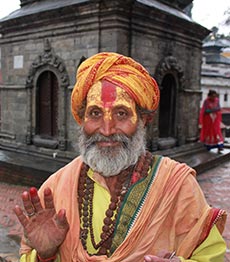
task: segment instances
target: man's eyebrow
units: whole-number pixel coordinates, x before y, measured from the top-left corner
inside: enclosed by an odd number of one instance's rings
[[[132,107],[121,104],[117,104],[119,105],[114,106],[114,109],[125,109],[130,110],[130,108]]]
[[[90,109],[102,109],[102,106],[96,105],[91,105],[86,108]]]

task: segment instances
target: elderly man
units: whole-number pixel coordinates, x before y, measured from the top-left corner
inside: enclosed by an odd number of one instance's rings
[[[195,177],[195,171],[186,165],[177,162],[167,157],[153,155],[145,149],[145,127],[152,119],[159,102],[159,90],[155,81],[141,65],[132,59],[116,53],[99,53],[83,62],[78,69],[77,82],[72,93],[72,114],[81,127],[79,139],[80,156],[51,176],[38,191],[34,188],[22,194],[24,210],[19,206],[15,206],[15,212],[24,229],[25,234],[23,238],[20,251],[21,255],[21,261],[35,261],[48,262],[52,261],[71,262],[109,261],[118,262],[138,262],[142,261],[165,262],[193,261],[202,262],[214,261],[223,262],[226,246],[221,234],[224,228],[225,214],[223,210],[212,208],[208,205],[198,184]]]

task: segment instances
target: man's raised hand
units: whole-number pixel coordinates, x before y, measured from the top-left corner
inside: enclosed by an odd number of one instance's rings
[[[44,208],[42,205],[39,197],[36,188],[33,187],[28,191],[23,192],[22,197],[23,204],[24,210],[19,206],[15,206],[14,211],[24,229],[25,241],[32,249],[35,249],[40,257],[45,259],[46,258],[54,256],[57,252],[59,247],[65,239],[67,233],[69,229],[69,225],[66,217],[66,213],[65,209],[61,209],[57,214],[54,205],[52,192],[50,188],[45,188],[44,193]]]

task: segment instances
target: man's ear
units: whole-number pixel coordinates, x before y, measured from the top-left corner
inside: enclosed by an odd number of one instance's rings
[[[141,114],[141,117],[143,121],[144,125],[145,126],[152,122],[154,118],[154,114],[156,113],[153,112],[151,113],[144,114],[146,113]]]

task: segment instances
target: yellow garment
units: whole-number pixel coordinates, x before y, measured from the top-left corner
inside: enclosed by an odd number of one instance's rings
[[[73,90],[71,99],[72,105],[72,113],[76,121],[80,124],[81,120],[78,114],[78,111],[81,107],[83,102],[86,97],[89,90],[95,83],[101,80],[106,80],[124,89],[135,102],[144,109],[153,110],[157,109],[159,102],[160,94],[158,86],[155,80],[152,78],[144,67],[131,58],[116,53],[108,52],[103,52],[93,56],[84,61],[79,67],[77,72],[76,81],[77,81]]]
[[[219,262],[224,261],[224,256],[226,249],[226,245],[224,240],[217,228],[215,224],[210,232],[210,233],[206,240],[196,249],[194,251],[190,259],[185,260],[184,258],[180,257],[181,261],[200,262],[207,262],[212,261]],[[104,216],[110,202],[110,195],[109,190],[106,185],[100,183],[100,177],[96,174],[94,178],[91,168],[88,174],[90,178],[96,181],[94,191],[94,198],[93,203],[95,203],[93,211],[94,215],[93,220],[93,226],[96,243],[100,242],[101,227],[102,229]],[[96,251],[92,245],[90,237],[87,240],[87,249],[90,254],[96,253]]]
[[[60,258],[62,262],[83,262],[98,261],[125,262],[142,261],[145,254],[155,254],[160,250],[165,249],[171,251],[176,250],[178,255],[186,259],[190,257],[193,250],[197,260],[200,254],[206,256],[213,256],[216,258],[216,249],[220,249],[221,257],[223,257],[225,246],[223,239],[219,235],[218,231],[214,231],[214,237],[212,233],[202,244],[197,241],[204,240],[205,233],[208,232],[206,227],[211,223],[209,217],[212,210],[207,204],[194,176],[195,174],[194,170],[183,164],[178,163],[166,157],[159,159],[154,171],[155,175],[149,186],[145,201],[125,240],[121,243],[110,257],[102,256],[89,256],[83,247],[79,238],[80,223],[79,219],[77,195],[78,177],[82,162],[80,157],[79,157],[50,177],[38,191],[42,197],[44,188],[48,186],[52,189],[54,197],[54,203],[57,211],[62,208],[66,209],[67,218],[70,225],[70,229],[65,240],[59,249]],[[105,183],[104,178],[94,173],[94,180],[100,183],[99,190],[104,191],[103,197],[107,195],[107,199],[109,198]],[[22,241],[21,254],[30,252],[31,248]],[[152,175],[143,180],[152,179]],[[107,200],[103,200],[105,209]],[[96,202],[101,203],[100,197]],[[209,250],[206,254],[204,250]],[[216,238],[220,239],[217,243]],[[139,182],[137,186],[142,185]],[[216,229],[213,227],[212,232]]]
[[[214,226],[211,230],[209,235],[205,241],[196,249],[194,251],[190,259],[184,259],[183,257],[179,257],[181,261],[182,262],[224,262],[224,255],[226,250],[226,246],[224,240],[220,234],[218,230],[215,225]],[[29,254],[25,254],[21,256],[20,262],[36,262],[36,251],[32,250]],[[58,258],[55,262],[61,262]],[[66,261],[62,261],[63,262],[68,262]]]
[[[223,238],[219,232],[216,226],[214,225],[210,232],[209,236],[207,238],[199,247],[195,249],[190,259],[185,259],[181,257],[180,258],[181,261],[184,262],[224,262],[224,257],[226,250],[226,244]]]
[[[110,194],[106,185],[107,184],[104,184],[96,183],[94,188],[93,211],[94,216],[93,217],[93,227],[94,231],[95,241],[97,244],[100,240],[100,238],[101,230],[103,225],[103,221],[105,217],[105,212],[107,209],[110,203]],[[90,235],[88,235],[87,244],[87,249],[90,254],[95,254],[96,252],[91,242]],[[91,178],[95,181],[96,181],[93,177],[93,171],[90,169],[88,173]]]
[[[37,254],[35,250],[32,250],[32,251],[26,254],[23,254],[20,259],[20,262],[37,262]],[[54,262],[61,262],[60,259],[59,255],[57,255],[57,257]]]

